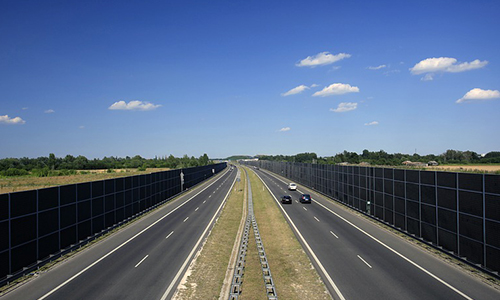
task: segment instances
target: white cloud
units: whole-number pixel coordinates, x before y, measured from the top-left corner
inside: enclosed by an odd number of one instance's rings
[[[434,75],[433,73],[430,73],[426,74],[423,78],[422,76],[421,81],[432,81],[434,79]]]
[[[372,122],[363,124],[366,126],[372,126],[377,125],[380,123],[378,121],[374,121]]]
[[[376,67],[369,66],[371,67],[368,67],[369,70],[377,70],[388,67],[385,65],[380,65]]]
[[[280,132],[284,132],[289,131],[292,129],[289,127],[285,127],[283,128],[282,128],[278,131]]]
[[[7,115],[3,115],[2,117],[0,114],[0,124],[19,125],[25,124],[26,123],[22,118],[18,117],[11,118]]]
[[[161,105],[157,105],[147,102],[140,101],[136,100],[128,102],[127,104],[125,101],[118,101],[112,104],[108,109],[113,110],[137,110],[144,111],[153,110],[159,107],[161,107]]]
[[[328,52],[322,52],[313,56],[309,56],[298,63],[295,65],[301,67],[307,66],[308,67],[313,67],[321,65],[326,65],[331,64],[335,62],[351,56],[350,54],[343,53],[335,54],[331,54]]]
[[[352,86],[348,84],[336,83],[334,83],[320,91],[314,93],[312,96],[319,96],[323,97],[328,96],[345,94],[348,93],[359,92],[359,88],[355,86]]]
[[[357,103],[345,102],[341,102],[336,109],[331,108],[330,111],[339,113],[351,111],[357,109]]]
[[[52,109],[47,109],[49,110],[45,110],[44,113],[51,114],[49,113],[53,113],[56,112]]]
[[[297,94],[302,92],[309,88],[309,87],[304,85],[300,85],[286,92],[281,94],[283,96],[287,96]]]
[[[488,100],[493,99],[500,98],[500,91],[498,90],[483,90],[479,88],[474,88],[465,94],[462,98],[457,100],[456,103],[472,102],[476,100]]]
[[[26,107],[23,107],[22,110],[28,110],[30,108]]]
[[[82,125],[78,127],[80,128],[78,129],[84,129],[86,127]]]
[[[314,88],[320,86],[317,84],[313,84],[309,87]]]
[[[417,75],[425,73],[444,72],[448,72],[453,73],[462,72],[470,70],[482,68],[488,64],[488,61],[481,61],[477,59],[471,62],[466,62],[457,64],[457,59],[453,58],[445,57],[440,57],[438,58],[428,58],[423,60],[418,63],[412,68],[409,69],[413,75]]]

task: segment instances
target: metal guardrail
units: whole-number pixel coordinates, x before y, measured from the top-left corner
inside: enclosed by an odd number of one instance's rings
[[[250,226],[252,226],[257,247],[260,262],[268,300],[277,300],[278,298],[276,290],[262,240],[261,239],[256,219],[255,218],[253,207],[252,193],[251,184],[246,170],[245,169],[248,185],[248,213],[242,238],[235,271],[232,282],[229,296],[229,300],[237,300],[241,292],[244,269],[248,247],[248,242],[250,230]]]

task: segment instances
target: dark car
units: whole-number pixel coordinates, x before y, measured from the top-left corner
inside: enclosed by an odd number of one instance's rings
[[[311,196],[308,194],[302,194],[300,198],[300,202],[303,203],[311,203]]]
[[[292,204],[292,200],[291,196],[287,195],[285,195],[281,197],[281,202],[284,203]]]

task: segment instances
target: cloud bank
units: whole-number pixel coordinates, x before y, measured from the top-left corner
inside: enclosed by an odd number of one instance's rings
[[[323,97],[328,96],[339,95],[349,93],[359,92],[359,88],[355,86],[352,86],[348,84],[338,83],[334,83],[320,91],[314,93],[312,96],[318,96]]]
[[[302,92],[308,89],[309,89],[309,87],[304,85],[300,85],[286,92],[281,94],[283,96],[288,96],[301,93]]]
[[[498,90],[485,90],[478,88],[474,88],[468,92],[461,98],[456,101],[456,103],[473,102],[475,102],[483,100],[489,100],[493,99],[500,98],[500,91]]]
[[[118,101],[112,104],[108,109],[113,110],[133,110],[146,111],[153,110],[159,107],[161,107],[161,105],[157,105],[147,102],[140,101],[136,100],[128,102],[127,104],[125,101]]]
[[[341,113],[351,111],[357,109],[357,103],[345,102],[341,102],[336,109],[331,108],[330,111],[336,112],[337,113]]]
[[[421,61],[417,63],[414,67],[409,69],[413,75],[417,75],[425,73],[433,73],[442,72],[455,73],[467,71],[482,68],[488,64],[488,61],[481,61],[477,59],[471,62],[457,63],[457,59],[448,57],[441,57],[437,58],[428,58]]]
[[[332,54],[328,52],[322,52],[313,56],[309,56],[298,63],[297,62],[296,66],[301,67],[312,67],[331,64],[345,58],[349,58],[351,55],[346,53]]]
[[[7,115],[3,115],[2,117],[0,114],[0,124],[17,125],[21,125],[26,123],[22,118],[18,117],[11,118]]]

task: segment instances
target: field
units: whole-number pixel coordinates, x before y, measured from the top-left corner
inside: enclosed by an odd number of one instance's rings
[[[471,172],[499,172],[500,170],[500,165],[444,165],[440,166],[433,166],[427,167],[427,169],[436,170],[447,171],[466,172],[464,171]]]
[[[45,188],[54,186],[101,180],[122,177],[146,174],[169,170],[168,168],[152,168],[145,171],[137,171],[137,169],[117,169],[110,173],[105,170],[100,170],[78,171],[79,174],[75,175],[62,176],[44,177],[23,176],[15,177],[4,177],[0,178],[0,194],[28,190]]]

